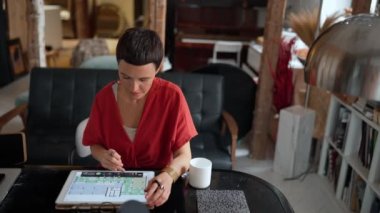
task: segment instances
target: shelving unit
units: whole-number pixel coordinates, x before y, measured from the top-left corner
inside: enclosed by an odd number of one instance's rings
[[[352,211],[351,207],[358,203],[360,207],[356,209],[362,213],[370,212],[371,207],[376,198],[380,198],[380,126],[365,116],[355,108],[336,97],[332,96],[329,108],[325,132],[320,159],[318,173],[328,181],[334,184],[329,184],[333,189],[335,196],[343,207],[347,212]],[[349,118],[346,125],[342,125],[342,112],[349,113]],[[331,171],[336,169],[336,177],[331,178]],[[343,136],[337,134],[342,132],[342,126],[346,127]],[[335,178],[337,179],[336,185],[333,183]],[[367,146],[361,145],[361,143],[368,144]],[[364,148],[366,154],[358,154],[363,153]],[[336,164],[339,158],[339,165]],[[369,165],[365,166],[364,162]]]

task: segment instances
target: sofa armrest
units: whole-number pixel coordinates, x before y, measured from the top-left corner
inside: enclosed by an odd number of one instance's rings
[[[225,130],[225,124],[228,129],[231,135],[231,154],[232,168],[234,168],[236,161],[236,151],[238,135],[238,127],[237,123],[231,114],[225,111],[223,111],[222,114],[224,121],[224,125],[222,129],[223,133]]]
[[[11,120],[15,117],[19,115],[21,118],[23,122],[23,123],[25,127],[25,119],[28,105],[26,104],[22,104],[12,109],[4,114],[0,117],[0,132],[4,125],[5,125]]]

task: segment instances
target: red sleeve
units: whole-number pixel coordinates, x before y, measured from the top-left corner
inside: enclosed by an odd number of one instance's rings
[[[181,147],[187,142],[191,140],[192,138],[198,134],[195,128],[191,115],[187,102],[182,92],[180,90],[179,94],[178,113],[174,134],[175,132],[174,139],[174,144],[172,144],[172,150],[173,152],[177,150]]]

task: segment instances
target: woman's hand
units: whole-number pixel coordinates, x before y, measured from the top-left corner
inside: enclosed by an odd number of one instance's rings
[[[145,195],[145,199],[146,197],[148,207],[151,209],[157,206],[160,206],[165,203],[168,199],[171,192],[171,188],[172,186],[173,180],[169,174],[165,172],[161,172],[160,174],[155,177],[151,180],[149,182],[145,190],[146,194]]]
[[[183,173],[188,170],[191,157],[191,153],[189,141],[173,153],[173,161],[168,166],[177,174],[176,177],[172,177],[169,172],[164,171],[151,180],[145,190],[146,192],[145,197],[147,201],[148,208],[153,208],[156,206],[160,206],[165,203],[168,199],[171,192],[171,188],[174,181],[175,182],[179,175]]]
[[[125,168],[124,170],[123,165],[121,157],[114,149],[110,149],[105,151],[103,155],[100,162],[102,166],[103,167],[113,171],[125,171]]]
[[[121,157],[114,149],[110,149],[106,150],[106,149],[99,145],[92,145],[91,147],[91,151],[94,158],[99,161],[102,167],[113,171],[125,171],[123,167],[123,165]]]

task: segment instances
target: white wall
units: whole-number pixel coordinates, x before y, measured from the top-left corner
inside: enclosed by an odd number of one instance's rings
[[[320,25],[321,27],[327,17],[337,12],[340,14],[344,14],[345,11],[343,10],[346,8],[351,7],[351,0],[322,0],[321,12],[320,17]]]
[[[55,49],[57,49],[61,47],[62,43],[62,36],[63,38],[62,31],[62,22],[60,16],[60,6],[52,5],[46,5],[44,6],[45,14],[45,45],[50,46],[51,46]]]
[[[295,12],[295,13],[303,9],[307,9],[312,10],[315,8],[319,8],[321,0],[287,0],[286,13]],[[337,0],[339,1],[341,0]]]

